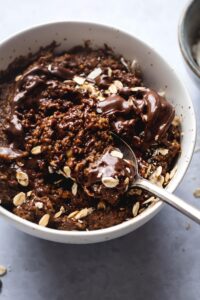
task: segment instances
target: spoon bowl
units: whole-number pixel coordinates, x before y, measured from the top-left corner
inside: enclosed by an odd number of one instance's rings
[[[149,192],[174,208],[178,209],[177,210],[185,215],[197,223],[200,224],[200,210],[191,205],[174,195],[164,189],[163,188],[151,183],[150,181],[143,178],[139,175],[137,159],[134,152],[130,146],[121,138],[119,136],[112,132],[112,135],[115,143],[122,153],[124,158],[132,162],[135,169],[135,175],[136,173],[135,179],[129,187],[129,189],[135,187],[139,187]]]
[[[138,170],[138,166],[137,159],[134,152],[128,143],[123,139],[113,132],[111,132],[114,142],[117,148],[123,153],[123,157],[127,160],[131,161],[135,169],[136,176],[139,176]]]

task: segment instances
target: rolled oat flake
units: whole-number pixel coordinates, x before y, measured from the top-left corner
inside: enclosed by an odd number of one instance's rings
[[[0,276],[4,276],[7,272],[7,268],[5,266],[1,265],[0,266]]]
[[[50,216],[49,214],[46,214],[40,219],[39,224],[41,226],[46,227],[47,226],[49,222]]]

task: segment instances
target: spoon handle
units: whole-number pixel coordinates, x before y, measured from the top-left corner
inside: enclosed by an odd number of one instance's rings
[[[136,186],[146,190],[153,194],[168,204],[175,208],[182,213],[191,219],[199,224],[200,224],[200,210],[187,203],[181,199],[164,189],[159,187],[147,180],[142,178],[138,178],[134,184],[134,186]]]

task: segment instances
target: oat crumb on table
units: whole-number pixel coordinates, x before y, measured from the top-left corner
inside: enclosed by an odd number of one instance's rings
[[[199,198],[200,198],[200,188],[197,188],[193,193],[194,197]]]
[[[7,268],[5,266],[1,265],[0,266],[0,276],[4,276],[7,272]]]

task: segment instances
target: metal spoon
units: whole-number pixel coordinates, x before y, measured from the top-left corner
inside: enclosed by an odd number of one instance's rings
[[[131,186],[128,188],[139,187],[153,194],[157,197],[161,199],[168,204],[175,208],[182,213],[194,221],[200,224],[200,210],[199,210],[166,190],[157,186],[157,185],[153,184],[149,181],[141,177],[138,172],[138,165],[136,157],[133,151],[129,145],[122,139],[118,136],[116,134],[112,133],[116,146],[120,149],[124,156],[124,158],[133,162],[136,171],[136,175],[135,180]]]

